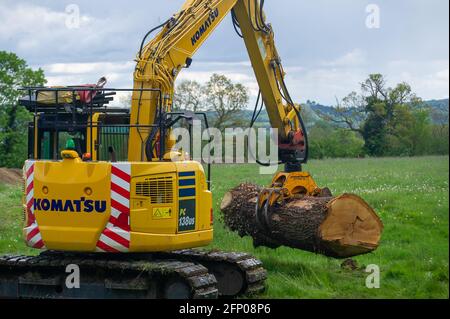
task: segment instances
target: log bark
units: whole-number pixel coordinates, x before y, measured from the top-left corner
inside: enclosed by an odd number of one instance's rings
[[[268,221],[265,227],[261,226],[256,220],[256,204],[258,195],[262,188],[252,184],[242,184],[226,194],[223,199],[221,209],[226,227],[236,232],[242,237],[251,235],[255,247],[262,246],[273,248],[284,246],[295,248],[335,258],[347,258],[371,252],[378,247],[383,227],[381,220],[370,206],[361,198],[352,194],[346,194],[336,197],[332,197],[330,192],[325,192],[324,197],[306,197],[288,200],[284,203],[273,206],[268,213]]]

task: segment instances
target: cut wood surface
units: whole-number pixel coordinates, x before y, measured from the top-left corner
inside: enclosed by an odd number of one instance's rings
[[[378,247],[383,227],[381,220],[370,206],[359,196],[351,194],[345,194],[335,197],[305,197],[287,200],[286,202],[274,205],[268,210],[266,222],[262,224],[257,222],[256,211],[256,203],[262,188],[252,184],[242,184],[226,194],[223,199],[221,209],[226,226],[233,231],[238,232],[241,237],[252,236],[255,247],[262,246],[273,248],[286,246],[337,258],[347,258],[371,252]]]

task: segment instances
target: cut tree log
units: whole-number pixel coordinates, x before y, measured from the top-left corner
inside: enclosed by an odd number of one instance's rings
[[[290,199],[283,203],[274,205],[268,212],[267,224],[264,228],[257,222],[256,213],[256,203],[262,188],[252,184],[242,184],[226,194],[221,204],[221,209],[226,227],[237,232],[242,237],[251,235],[255,247],[262,246],[273,248],[286,246],[320,254],[335,258],[347,258],[371,252],[378,247],[384,225],[373,209],[361,197],[347,193],[337,197],[307,197]]]

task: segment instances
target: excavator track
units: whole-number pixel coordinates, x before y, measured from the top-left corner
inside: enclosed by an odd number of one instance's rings
[[[192,262],[169,259],[157,259],[152,255],[119,256],[99,254],[89,254],[61,253],[48,251],[36,256],[0,256],[0,297],[6,298],[87,299],[115,299],[119,298],[134,299],[210,299],[218,297],[217,281],[208,271],[206,267]],[[78,265],[80,272],[80,286],[70,289],[66,284],[69,274],[66,267],[70,265]]]
[[[118,298],[149,299],[159,298],[178,299],[210,299],[220,297],[228,298],[239,297],[252,297],[265,291],[266,270],[262,266],[262,262],[246,253],[214,251],[207,251],[196,249],[189,249],[180,251],[146,254],[130,254],[124,255],[106,254],[83,254],[48,251],[36,256],[0,256],[0,298],[43,298],[52,299],[65,298],[113,299]],[[80,288],[68,289],[65,282],[69,274],[66,271],[68,265],[77,265],[80,270]]]
[[[188,249],[178,251],[156,254],[161,258],[171,258],[191,262],[205,266],[216,278],[220,296],[225,298],[236,297],[251,297],[263,293],[266,287],[264,282],[267,278],[267,271],[264,269],[261,261],[246,253],[238,252],[224,252],[216,250],[208,251],[197,249]]]

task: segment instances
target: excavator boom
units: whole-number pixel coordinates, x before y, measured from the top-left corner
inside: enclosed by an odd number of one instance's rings
[[[284,81],[285,74],[275,45],[273,29],[266,23],[263,8],[264,1],[230,0],[190,0],[185,3],[180,11],[165,23],[161,25],[161,31],[148,43],[144,45],[147,34],[137,55],[137,63],[134,75],[134,89],[161,89],[162,101],[156,94],[139,91],[134,91],[131,112],[131,121],[135,124],[149,124],[160,120],[164,113],[170,113],[173,100],[175,82],[182,69],[190,67],[196,52],[226,16],[231,12],[234,25],[238,33],[244,40],[248,53],[272,127],[278,130],[279,136],[280,159],[282,163],[294,165],[300,170],[299,164],[306,162],[308,154],[307,135],[300,113],[300,106],[293,103]],[[138,127],[131,130],[129,144],[134,146],[129,150],[129,161],[143,161],[161,158],[174,144],[170,137],[170,130],[166,130],[163,144],[165,149],[156,154],[156,143],[161,144],[159,137],[161,132],[150,131],[144,132]]]

